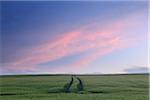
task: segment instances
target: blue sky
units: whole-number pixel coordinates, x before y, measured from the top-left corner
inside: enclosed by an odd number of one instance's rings
[[[148,1],[133,1],[135,2],[127,1],[121,2],[117,1],[109,2],[100,1],[94,2],[77,2],[61,1],[53,2],[48,1],[44,2],[18,1],[14,1],[12,2],[1,2],[2,8],[1,12],[2,14],[2,39],[2,53],[1,70],[2,74],[9,74],[48,73],[127,73],[127,69],[136,69],[140,67],[144,68],[148,66],[148,60],[147,62],[148,54],[148,50],[147,52],[148,44],[147,40],[148,30]]]

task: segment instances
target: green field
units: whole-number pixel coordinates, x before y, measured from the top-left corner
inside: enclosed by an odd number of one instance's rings
[[[82,94],[77,92],[76,85],[78,84],[78,80],[74,81],[73,87],[71,89],[71,93],[65,93],[62,91],[65,84],[71,80],[71,76],[67,75],[36,75],[32,76],[32,75],[27,76],[23,75],[13,76],[0,76],[0,100],[149,100],[149,94],[148,96],[149,88],[149,75],[147,74],[137,74],[133,75],[82,75],[78,76],[84,83],[84,90]]]

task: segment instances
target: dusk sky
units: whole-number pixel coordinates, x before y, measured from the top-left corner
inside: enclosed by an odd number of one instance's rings
[[[135,2],[127,1],[121,2],[117,1],[107,2],[100,1],[94,2],[54,2],[50,1],[44,2],[40,1],[30,2],[32,1],[20,2],[15,1],[13,2],[1,2],[1,21],[2,25],[1,30],[1,41],[2,43],[1,47],[2,57],[0,64],[0,74],[45,74],[66,73],[77,74],[92,73],[90,74],[99,73],[107,74],[114,73],[131,73],[148,72],[147,67],[148,69],[148,1],[133,1]]]

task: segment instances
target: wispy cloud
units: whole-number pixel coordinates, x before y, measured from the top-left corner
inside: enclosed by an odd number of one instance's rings
[[[71,31],[72,32],[63,33],[63,35],[55,39],[31,48],[26,49],[23,53],[21,58],[18,59],[11,62],[11,68],[9,69],[20,70],[32,70],[36,69],[36,66],[40,64],[45,63],[63,58],[64,57],[79,54],[88,51],[93,51],[88,54],[80,59],[71,63],[68,62],[68,65],[63,65],[72,68],[72,67],[79,68],[85,65],[90,63],[96,59],[97,58],[109,54],[114,51],[118,49],[121,49],[135,44],[139,38],[134,37],[134,38],[126,37],[124,36],[128,34],[122,34],[124,31],[132,28],[137,26],[141,24],[141,18],[140,14],[133,14],[133,15],[125,17],[125,18],[113,21],[109,23],[104,24],[102,23],[96,22],[88,24],[76,29]],[[65,67],[61,67],[64,69],[65,71]],[[131,23],[133,21],[136,23]],[[139,17],[134,17],[137,16]]]
[[[124,72],[129,73],[149,73],[149,68],[144,66],[135,66],[130,68],[124,69]]]

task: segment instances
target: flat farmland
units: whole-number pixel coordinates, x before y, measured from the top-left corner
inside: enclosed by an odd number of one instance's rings
[[[120,75],[114,74],[116,75],[75,75],[78,77],[82,80],[84,88],[84,91],[80,92],[77,89],[78,80],[74,78],[74,81],[70,89],[70,90],[69,94],[63,91],[64,87],[64,85],[70,81],[71,79],[71,75],[24,75],[4,76],[0,76],[0,100],[149,100],[149,74],[132,74]]]

